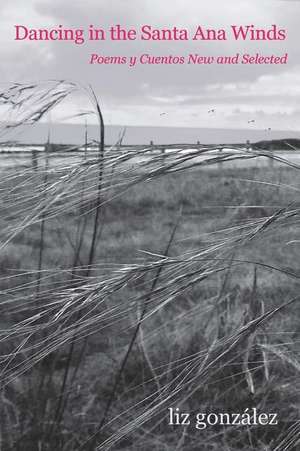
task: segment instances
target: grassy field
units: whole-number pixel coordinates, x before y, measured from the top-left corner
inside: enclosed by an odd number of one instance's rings
[[[101,209],[93,268],[87,276],[86,269],[93,230],[93,203],[79,202],[63,210],[58,206],[59,214],[33,221],[9,240],[1,254],[3,345],[10,358],[4,361],[4,372],[10,382],[4,390],[2,433],[6,449],[38,449],[93,449],[104,440],[117,439],[120,428],[129,423],[128,434],[120,441],[113,442],[112,449],[177,449],[207,449],[270,449],[298,418],[298,365],[299,306],[294,304],[280,312],[226,355],[222,355],[230,339],[250,320],[254,321],[263,313],[279,307],[298,295],[299,256],[297,239],[298,229],[297,217],[270,226],[250,239],[249,235],[277,212],[293,203],[299,188],[295,183],[297,171],[292,168],[228,170],[225,163],[220,169],[185,171],[136,184],[120,194],[116,174]],[[279,425],[249,428],[212,426],[200,431],[194,428],[168,425],[168,408],[176,407],[195,416],[197,412],[240,412],[254,406],[264,412],[278,412]],[[31,173],[14,179],[11,173],[2,184],[2,192],[15,199],[16,211],[3,202],[2,231],[11,231],[15,220],[18,224],[22,212],[28,214],[42,198],[35,198],[34,191],[57,184],[58,176],[51,174],[45,183],[44,174]],[[112,392],[114,396],[106,416],[107,425],[96,435],[94,444],[88,440],[100,425]],[[137,327],[138,331],[116,388],[114,385],[123,359]],[[62,413],[56,412],[67,365],[68,377],[63,390],[64,407]],[[61,321],[56,325],[52,318],[62,306]],[[73,305],[67,318],[63,310],[72,297]],[[44,336],[52,333],[56,341],[54,349]],[[73,190],[80,196],[82,185],[82,181],[74,183]],[[222,357],[206,369],[204,365],[220,353]],[[94,298],[85,306],[75,304],[89,296]],[[28,321],[36,312],[42,313],[41,320]],[[36,287],[38,265],[41,269],[38,293]],[[83,190],[90,189],[90,177],[85,179]],[[78,254],[79,233],[83,226],[84,232]],[[40,352],[33,366],[35,345]],[[138,323],[145,306],[144,321]],[[151,412],[154,401],[158,407]],[[104,294],[107,284],[112,287]],[[138,423],[144,413],[143,424]],[[176,384],[183,385],[177,392]],[[40,251],[43,247],[42,265]]]
[[[202,147],[190,154],[152,155],[139,165],[131,164],[145,152],[141,149],[134,155],[124,152],[104,153],[101,130],[98,157],[61,167],[11,169],[3,172],[0,183],[1,267],[1,368],[0,449],[11,451],[145,450],[228,451],[296,451],[299,444],[299,334],[299,168],[292,164],[234,169],[225,166],[234,159],[273,158],[271,153],[239,149],[225,155],[217,154],[207,163],[194,157],[206,155],[208,150]],[[13,108],[22,94],[17,85]],[[44,103],[49,91],[39,97]],[[60,99],[61,88],[53,93]],[[270,425],[270,414],[277,420]]]

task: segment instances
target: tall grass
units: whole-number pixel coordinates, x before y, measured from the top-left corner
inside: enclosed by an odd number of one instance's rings
[[[0,93],[1,107],[5,117],[1,131],[3,139],[16,134],[20,128],[34,124],[76,91],[83,89],[90,99],[99,122],[98,154],[92,158],[85,155],[80,162],[54,167],[11,169],[1,177],[1,307],[4,317],[1,333],[1,437],[3,449],[38,450],[134,449],[241,450],[296,450],[299,443],[299,360],[299,330],[294,319],[299,309],[299,258],[297,254],[299,217],[297,165],[271,152],[238,148],[224,154],[219,146],[200,146],[192,151],[174,146],[162,155],[149,148],[122,149],[122,135],[116,146],[105,149],[105,125],[99,103],[92,89],[63,81],[9,86]],[[241,412],[253,406],[264,412],[278,411],[280,421],[276,427],[213,427],[200,431],[194,428],[171,427],[166,420],[169,407],[179,407],[190,412]],[[228,161],[262,159],[274,160],[281,164],[279,185],[275,165],[267,171],[226,170]],[[176,218],[181,204],[180,223]],[[86,134],[83,144],[88,147]]]

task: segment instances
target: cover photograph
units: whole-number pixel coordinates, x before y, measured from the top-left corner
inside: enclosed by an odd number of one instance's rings
[[[299,42],[300,1],[296,0],[175,0],[171,1],[147,0],[1,0],[0,23],[0,451],[300,451],[300,221],[300,104],[300,63]]]

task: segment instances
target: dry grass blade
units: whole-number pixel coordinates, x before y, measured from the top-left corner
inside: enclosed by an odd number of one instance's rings
[[[125,128],[114,146],[105,145],[105,126],[99,103],[92,88],[60,80],[41,83],[11,84],[0,91],[0,106],[5,118],[0,129],[9,159],[18,131],[39,121],[77,91],[87,96],[99,121],[97,140],[89,139],[85,121],[82,144],[57,147],[48,143],[48,160],[43,153],[32,149],[2,173],[0,182],[1,266],[0,287],[2,322],[0,329],[0,377],[3,405],[0,415],[2,447],[8,450],[34,449],[43,445],[48,450],[111,449],[198,449],[206,446],[213,450],[244,451],[254,449],[292,450],[299,443],[297,392],[299,331],[296,322],[299,306],[298,287],[300,278],[297,251],[300,209],[298,200],[297,161],[281,153],[240,146],[199,145],[129,146],[124,144]],[[200,433],[194,428],[172,429],[164,423],[168,407],[177,406],[190,412],[219,410],[233,413],[252,405],[270,411],[276,410],[293,424],[291,430],[283,420],[273,429],[254,427],[207,428]],[[174,226],[179,204],[182,208]],[[87,117],[86,113],[78,113],[77,117]]]

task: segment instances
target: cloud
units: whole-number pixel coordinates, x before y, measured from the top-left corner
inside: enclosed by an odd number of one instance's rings
[[[30,0],[25,2],[18,0],[14,2],[5,2],[0,20],[0,25],[2,44],[0,49],[2,81],[59,78],[75,79],[83,83],[93,85],[107,116],[111,122],[129,124],[140,123],[158,125],[162,123],[160,111],[168,106],[171,113],[163,117],[164,125],[180,125],[181,121],[188,125],[195,125],[200,117],[203,126],[210,126],[213,119],[206,116],[206,109],[211,105],[217,105],[220,111],[215,120],[221,126],[227,126],[228,120],[232,120],[234,107],[245,111],[265,111],[273,120],[279,109],[291,115],[299,99],[300,64],[297,44],[298,32],[299,2],[295,1],[287,7],[283,1],[263,0],[254,2],[249,0],[214,0],[205,3],[192,0],[173,0],[172,4],[158,0],[133,0],[129,2],[122,0],[87,0],[83,2],[52,0]],[[70,42],[14,42],[14,26],[17,22],[32,27],[55,27],[59,25],[86,28],[91,24],[106,28],[113,24],[119,23],[129,27],[138,27],[147,23],[159,28],[176,25],[193,31],[198,24],[209,27],[227,28],[232,24],[254,24],[260,27],[268,27],[275,23],[288,30],[288,39],[283,42],[235,42],[231,40],[224,42],[143,42],[139,41],[125,42],[87,42],[83,45],[76,45]],[[126,66],[88,65],[91,52],[106,55],[128,55],[146,53],[157,56],[196,53],[200,55],[233,55],[237,52],[254,53],[258,51],[264,54],[281,54],[287,51],[289,55],[288,66],[255,65],[243,67],[239,65],[215,66],[203,66],[145,65],[130,69]],[[89,107],[82,96],[66,103],[56,117],[68,116],[68,110],[75,110],[78,105]],[[185,117],[176,111],[183,107]]]

